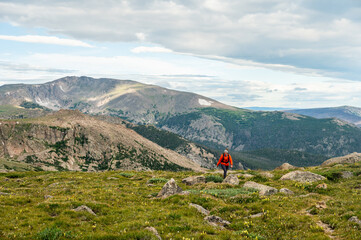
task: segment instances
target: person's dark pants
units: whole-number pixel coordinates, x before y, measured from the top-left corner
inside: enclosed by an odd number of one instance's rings
[[[226,178],[227,172],[229,168],[229,166],[224,166],[226,165],[221,164],[221,166],[224,172],[224,178]]]

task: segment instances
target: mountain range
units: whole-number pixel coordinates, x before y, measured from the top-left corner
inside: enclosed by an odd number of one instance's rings
[[[337,118],[354,124],[360,127],[361,127],[361,108],[349,106],[339,106],[341,107],[320,108],[304,109],[286,110],[286,112],[290,112],[303,115],[309,116],[320,119],[325,118]]]
[[[84,113],[96,116],[106,122],[127,121],[126,126],[161,146],[191,158],[200,165],[207,167],[214,166],[217,157],[227,146],[235,157],[236,162],[252,168],[274,168],[282,161],[288,161],[299,166],[318,165],[328,158],[361,151],[361,128],[337,118],[319,119],[290,112],[273,111],[275,112],[246,110],[226,105],[212,99],[192,93],[177,91],[127,80],[105,79],[96,79],[88,77],[66,77],[48,83],[28,85],[23,84],[5,85],[0,87],[0,116],[6,115],[9,111],[13,111],[13,116],[28,118],[36,115],[43,116],[60,109],[78,110]],[[15,109],[20,110],[22,114],[17,114]]]

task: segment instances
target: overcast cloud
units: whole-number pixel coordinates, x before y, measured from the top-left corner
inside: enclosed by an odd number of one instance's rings
[[[8,1],[0,0],[0,84],[21,82],[34,83],[46,82],[68,75],[81,75],[130,79],[180,90],[195,92],[238,107],[253,106],[276,107],[320,107],[344,105],[361,106],[361,30],[361,0],[292,0],[175,0],[171,1],[159,0],[105,1],[85,0],[70,1],[66,0],[16,0]]]
[[[92,0],[64,1],[33,1],[0,1],[0,20],[27,27],[42,27],[53,33],[66,35],[80,40],[105,41],[109,42],[126,41],[145,41],[158,44],[173,51],[201,55],[210,55],[239,60],[246,60],[265,65],[271,68],[275,64],[291,66],[282,69],[288,71],[302,71],[302,69],[323,75],[358,80],[361,72],[361,61],[359,57],[361,53],[361,1],[351,0],[286,1],[280,0],[225,1],[221,0],[183,0],[165,1],[159,0],[135,1],[98,1]]]

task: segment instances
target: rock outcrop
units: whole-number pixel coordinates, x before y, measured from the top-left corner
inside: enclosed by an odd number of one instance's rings
[[[259,195],[272,195],[277,193],[279,191],[276,188],[272,187],[271,187],[257,183],[252,181],[247,181],[243,186],[243,187],[248,188],[252,188],[258,190],[259,190]]]
[[[171,178],[163,187],[159,193],[158,192],[157,198],[165,198],[173,195],[178,194],[183,192],[182,188],[178,186],[173,178]]]
[[[305,182],[312,182],[319,181],[327,179],[326,178],[320,175],[306,171],[293,171],[284,175],[279,179],[282,180],[291,180],[304,183]]]
[[[327,160],[320,165],[322,166],[326,166],[338,164],[352,164],[357,162],[361,162],[361,153],[354,152],[354,153],[344,156],[332,158]]]
[[[206,183],[206,180],[204,176],[189,176],[191,177],[184,178],[182,181],[182,183],[185,183],[187,185],[192,185],[200,183]]]
[[[232,174],[228,175],[223,181],[223,183],[233,185],[237,185],[239,184],[239,180],[237,176]]]

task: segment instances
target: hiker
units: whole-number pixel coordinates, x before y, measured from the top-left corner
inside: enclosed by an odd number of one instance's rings
[[[221,156],[217,164],[217,168],[220,163],[221,165],[221,166],[224,172],[224,178],[226,178],[227,172],[227,171],[229,168],[229,162],[231,166],[231,168],[233,167],[233,163],[231,155],[228,153],[228,149],[227,147],[224,151],[224,152]]]

